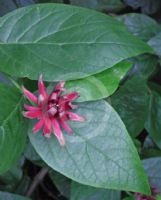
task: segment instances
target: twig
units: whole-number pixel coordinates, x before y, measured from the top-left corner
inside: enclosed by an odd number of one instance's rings
[[[48,168],[45,167],[41,169],[39,173],[35,176],[33,181],[26,194],[27,197],[30,197],[35,190],[36,188],[40,183],[46,175],[48,172]]]
[[[52,200],[60,200],[56,197],[58,196],[56,196],[51,192],[49,191],[47,187],[44,187],[46,186],[42,183],[40,183],[40,184],[42,188],[48,195],[49,196],[52,198],[54,199]]]

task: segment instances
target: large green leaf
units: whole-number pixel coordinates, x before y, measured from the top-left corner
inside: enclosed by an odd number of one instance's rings
[[[150,180],[151,185],[155,187],[161,192],[161,172],[160,174],[161,168],[161,157],[157,157],[153,158],[145,159],[143,162],[146,173],[147,173]]]
[[[58,189],[61,194],[62,195],[68,198],[70,198],[71,188],[71,179],[70,179],[55,171],[54,170],[50,170],[49,174],[51,179],[55,185],[57,189]]]
[[[117,19],[118,19],[124,23],[127,27],[129,31],[139,38],[145,41],[147,41],[153,37],[161,30],[161,26],[153,19],[148,16],[141,14],[133,13],[129,13],[131,14],[126,14],[118,16]]]
[[[126,6],[120,1],[122,0],[70,0],[71,3],[75,5],[81,6],[93,9],[102,10],[106,10],[112,12],[110,11],[114,12],[115,10],[115,12],[124,8]]]
[[[135,9],[141,8],[141,12],[148,14],[153,14],[158,11],[161,5],[161,1],[159,0],[154,0],[156,1],[152,0],[122,0],[126,3],[130,6],[131,6]]]
[[[161,31],[160,33],[156,35],[156,36],[149,40],[148,44],[153,48],[158,56],[161,56]]]
[[[86,120],[84,123],[76,122],[71,122],[70,125],[74,131],[74,135],[68,135],[64,133],[66,140],[66,146],[61,147],[55,137],[53,136],[49,139],[44,138],[41,133],[37,134],[32,134],[32,129],[33,123],[30,124],[29,133],[30,140],[35,149],[40,156],[50,167],[68,177],[80,183],[92,186],[112,189],[136,191],[144,193],[149,193],[147,179],[142,167],[136,150],[126,130],[124,125],[117,114],[107,102],[103,101],[98,101],[96,102],[91,102],[81,103],[76,112],[81,115],[85,116]]]
[[[69,91],[75,91],[79,92],[80,96],[78,100],[80,102],[86,101],[95,100],[101,99],[109,96],[113,93],[114,93],[117,88],[119,85],[120,80],[121,80],[130,68],[132,65],[132,63],[131,63],[123,61],[113,67],[95,75],[93,75],[83,79],[73,80],[74,81],[69,81],[66,83],[66,87],[68,90]]]
[[[0,19],[0,70],[9,74],[20,77],[28,77],[31,79],[37,79],[40,74],[41,73],[45,74],[45,79],[50,81],[57,80],[65,80],[82,78],[102,71],[114,65],[127,58],[148,52],[154,52],[147,44],[131,35],[123,24],[112,18],[104,14],[94,11],[77,7],[60,4],[40,4],[19,9],[5,16]]]
[[[135,76],[127,81],[124,85],[122,85],[118,91],[110,98],[111,103],[119,114],[126,126],[128,131],[132,137],[134,137],[138,135],[144,128],[144,124],[146,120],[148,111],[149,97],[148,92],[148,88],[145,80],[140,77]]]
[[[0,199],[3,200],[29,200],[31,199],[22,196],[10,193],[6,192],[1,192],[0,190]]]
[[[151,137],[158,146],[160,149],[161,147],[161,131],[160,133],[161,127],[161,95],[155,91],[153,89],[150,94],[150,95],[149,112],[146,123],[145,122],[145,127],[148,132],[149,133]]]
[[[7,13],[20,7],[26,6],[34,3],[34,0],[1,0],[0,3],[0,16],[2,16]]]
[[[22,96],[17,90],[10,87],[5,86],[1,84],[0,85],[0,92],[1,96],[0,101],[0,154],[3,158],[0,162],[0,173],[2,173],[8,170],[15,162],[19,157],[23,150],[25,145],[26,138],[24,121],[21,112],[21,108]]]
[[[157,195],[156,198],[156,200],[161,200],[161,196],[159,195]]]
[[[132,62],[134,62],[134,64],[131,70],[129,71],[128,76],[131,76],[129,77],[136,75],[141,77],[141,78],[146,80],[151,76],[157,71],[158,64],[158,60],[157,56],[141,55],[143,56],[139,56],[131,59]]]
[[[124,200],[137,200],[132,196],[130,196],[123,199]]]
[[[71,196],[70,200],[101,200],[120,200],[120,191],[109,190],[107,189],[96,188],[88,186],[83,185],[76,182],[72,182],[71,189]]]

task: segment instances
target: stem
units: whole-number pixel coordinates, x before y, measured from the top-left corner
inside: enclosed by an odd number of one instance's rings
[[[48,168],[45,167],[41,169],[39,173],[35,176],[33,181],[26,194],[27,197],[30,197],[35,190],[36,188],[44,178],[47,174],[48,172]]]
[[[40,184],[42,188],[48,195],[49,196],[55,200],[60,200],[56,197],[58,196],[56,196],[47,189],[43,183],[40,183]]]

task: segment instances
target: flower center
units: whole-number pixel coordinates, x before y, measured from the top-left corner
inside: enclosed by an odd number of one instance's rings
[[[49,100],[48,105],[47,111],[49,115],[50,117],[51,115],[51,117],[56,115],[58,112],[59,105],[57,104],[58,103],[53,100]]]

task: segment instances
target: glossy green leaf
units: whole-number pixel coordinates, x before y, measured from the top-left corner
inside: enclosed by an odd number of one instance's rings
[[[156,144],[154,142],[151,137],[147,136],[145,140],[144,139],[143,148],[141,150],[141,157],[145,159],[153,157],[157,157],[161,156],[161,150],[157,148]]]
[[[113,93],[114,93],[117,88],[118,88],[120,80],[123,78],[132,65],[132,63],[126,62],[124,61],[119,63],[113,67],[102,72],[98,74],[91,76],[87,77],[87,78],[70,81],[69,80],[66,84],[66,89],[67,87],[68,91],[75,91],[79,92],[80,96],[78,99],[79,102],[102,99],[109,96]]]
[[[127,81],[120,88],[110,99],[112,105],[116,110],[119,114],[125,124],[128,131],[132,137],[134,137],[138,135],[144,128],[144,124],[146,120],[148,111],[149,97],[148,92],[148,88],[145,80],[139,77],[135,76]]]
[[[22,96],[17,90],[7,86],[0,84],[0,92],[1,96],[0,101],[0,149],[0,155],[4,157],[1,159],[0,164],[0,174],[1,174],[8,170],[16,161],[18,159],[24,148],[26,139],[25,128],[23,117],[21,113],[21,108]]]
[[[150,96],[149,108],[149,112],[146,123],[145,122],[145,127],[148,132],[149,133],[151,137],[158,146],[160,149],[161,147],[161,131],[160,133],[161,127],[161,95],[156,92],[157,91],[153,91],[155,90],[151,91]]]
[[[68,198],[70,198],[71,188],[71,179],[70,179],[55,171],[54,170],[50,170],[49,174],[51,179],[55,185],[57,189],[58,189],[61,194],[62,195]]]
[[[160,33],[156,35],[156,36],[149,40],[148,44],[153,48],[158,56],[161,56],[161,31]]]
[[[40,156],[50,167],[68,177],[80,183],[91,186],[111,189],[137,191],[144,193],[148,193],[149,191],[147,179],[142,167],[136,150],[126,130],[124,125],[117,114],[107,102],[103,101],[98,101],[96,102],[91,102],[81,103],[76,111],[79,115],[83,115],[86,119],[86,121],[82,123],[78,122],[71,122],[70,125],[75,133],[72,136],[64,133],[66,140],[66,146],[61,147],[55,137],[53,136],[49,139],[43,138],[41,131],[37,134],[33,134],[32,131],[33,123],[30,124],[29,133],[30,140],[35,149]]]
[[[137,200],[132,196],[130,196],[123,199],[124,200]]]
[[[36,0],[40,3],[63,3],[63,0]]]
[[[83,185],[76,182],[72,182],[71,189],[71,196],[70,200],[100,200],[120,200],[120,191],[112,190],[97,188],[92,187]]]
[[[42,160],[41,159],[38,154],[37,154],[35,150],[31,144],[30,141],[26,146],[24,153],[25,158],[26,158],[31,161],[33,162],[38,161]]]
[[[13,191],[14,191],[18,183],[21,179],[23,174],[20,164],[21,163],[16,163],[16,165],[12,166],[7,172],[1,175],[0,176],[0,190]]]
[[[161,196],[159,195],[157,195],[156,198],[156,200],[161,200]]]
[[[1,192],[0,190],[0,199],[3,200],[30,200],[30,199],[19,195],[6,192]]]
[[[143,162],[145,170],[150,180],[151,185],[154,187],[156,187],[161,193],[161,172],[160,174],[161,168],[161,157],[157,157],[153,158],[145,159]]]
[[[137,37],[145,41],[147,41],[153,37],[161,30],[161,26],[153,19],[148,16],[141,14],[133,13],[129,13],[131,14],[126,14],[118,16],[117,19],[123,22],[127,27],[130,32]]]
[[[127,3],[127,5],[131,6],[135,9],[141,8],[141,12],[148,14],[153,14],[158,11],[161,5],[161,1],[159,0],[154,0],[156,1],[152,0],[124,0],[125,3]]]
[[[131,59],[131,62],[135,63],[134,64],[130,71],[129,70],[128,76],[130,77],[136,75],[141,77],[141,78],[146,80],[147,79],[151,77],[149,76],[152,76],[157,70],[158,64],[158,60],[157,56],[141,55],[143,56],[139,56]]]
[[[124,8],[125,7],[123,3],[122,4],[121,0],[70,0],[70,1],[72,4],[80,6],[89,8],[99,10],[104,10],[111,11],[115,12],[120,10]]]
[[[31,79],[38,79],[40,73],[45,74],[45,79],[49,81],[58,80],[65,80],[83,78],[102,71],[113,66],[123,60],[130,57],[145,53],[152,53],[153,51],[147,44],[131,35],[123,24],[113,18],[98,12],[78,7],[69,6],[61,4],[40,4],[19,9],[5,16],[0,19],[0,70],[9,74],[19,77],[27,77]]]
[[[0,3],[0,16],[2,16],[7,13],[12,11],[20,7],[26,6],[31,4],[35,3],[34,0],[1,0]]]
[[[33,180],[31,180],[31,178],[26,174],[25,173],[23,177],[17,186],[15,191],[15,188],[13,192],[23,196],[24,195],[26,195],[27,191],[28,193],[29,188],[31,185]]]

